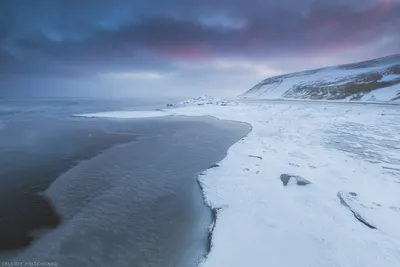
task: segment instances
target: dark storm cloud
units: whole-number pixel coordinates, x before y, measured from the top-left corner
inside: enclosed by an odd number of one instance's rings
[[[187,0],[170,0],[104,1],[52,0],[25,1],[1,0],[0,5],[0,72],[3,78],[17,75],[50,76],[72,76],[76,77],[110,73],[137,71],[154,71],[166,73],[183,71],[177,63],[182,61],[195,63],[211,61],[220,58],[235,58],[266,61],[284,57],[302,55],[310,56],[344,51],[366,43],[386,38],[392,40],[390,48],[395,52],[398,48],[400,17],[400,5],[398,0],[341,0],[335,1],[313,0],[268,1],[262,0],[205,0],[201,1]]]

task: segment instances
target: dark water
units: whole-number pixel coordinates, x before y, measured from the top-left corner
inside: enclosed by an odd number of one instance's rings
[[[224,157],[227,149],[249,131],[249,127],[243,124],[221,121],[208,117],[197,118],[173,117],[154,119],[120,120],[107,120],[70,118],[67,114],[101,111],[92,109],[101,107],[105,103],[82,105],[82,111],[76,105],[60,107],[60,101],[54,113],[47,107],[45,116],[40,116],[42,108],[39,102],[34,109],[38,110],[35,118],[32,113],[20,111],[16,116],[0,117],[3,123],[0,130],[0,247],[3,251],[0,261],[16,260],[21,261],[56,262],[61,266],[195,266],[197,262],[208,250],[207,232],[212,219],[211,212],[204,204],[201,191],[197,183],[196,174]],[[23,246],[25,241],[30,246],[17,250],[8,250]]]
[[[0,121],[19,120],[34,120],[62,118],[66,118],[73,114],[79,114],[103,111],[126,110],[153,110],[157,108],[164,108],[166,107],[165,103],[173,103],[183,99],[169,98],[159,98],[161,99],[153,98],[138,99],[136,98],[56,98],[32,99],[16,99],[12,100],[0,98]]]

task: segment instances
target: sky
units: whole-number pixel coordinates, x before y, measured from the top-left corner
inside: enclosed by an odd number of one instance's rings
[[[359,61],[400,53],[400,0],[196,0],[136,0],[132,1],[112,0],[0,0],[0,96],[193,96],[207,94],[219,96],[233,96],[242,93],[267,77],[290,72]]]

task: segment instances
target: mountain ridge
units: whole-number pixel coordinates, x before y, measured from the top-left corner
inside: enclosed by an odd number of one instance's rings
[[[359,62],[328,67],[285,74],[268,78],[262,81],[238,97],[247,98],[274,99],[297,99],[320,100],[338,100],[361,101],[400,101],[400,54],[395,54],[390,56]]]

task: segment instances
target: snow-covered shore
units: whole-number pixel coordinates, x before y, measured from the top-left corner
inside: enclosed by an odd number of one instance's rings
[[[400,266],[400,106],[361,105],[347,106],[333,103],[319,103],[283,102],[282,103],[226,104],[191,105],[167,110],[168,114],[193,116],[210,115],[220,119],[240,121],[250,123],[254,129],[249,135],[231,147],[226,158],[215,168],[211,168],[199,176],[206,202],[217,211],[217,220],[212,236],[212,249],[207,258],[201,263],[201,267],[245,267],[249,266],[310,267],[322,267]],[[296,182],[296,176],[300,176],[311,184]],[[285,177],[291,178],[285,187]],[[135,117],[134,111],[130,117]]]

